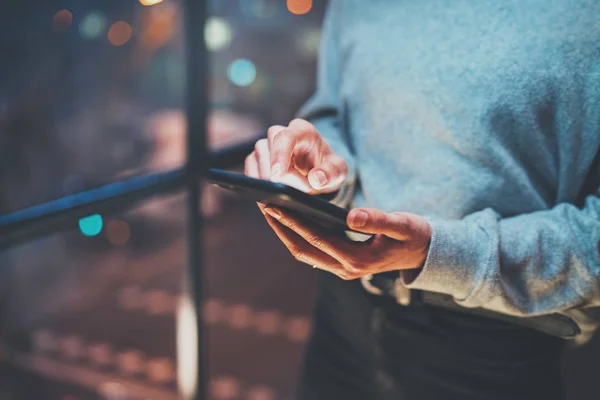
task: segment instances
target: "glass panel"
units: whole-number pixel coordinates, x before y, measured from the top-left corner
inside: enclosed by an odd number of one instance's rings
[[[33,7],[19,0],[8,0],[0,14],[0,53],[6,55],[0,67],[0,168],[0,215],[9,212],[111,182],[134,174],[180,167],[185,160],[184,69],[181,6],[177,0],[145,0],[131,1],[109,0],[47,0]],[[212,0],[205,38],[211,52],[211,98],[213,109],[209,117],[209,141],[212,148],[219,148],[253,138],[271,124],[287,122],[313,89],[315,61],[324,2],[315,2],[307,14],[293,15],[280,0]],[[294,1],[294,12],[305,12],[298,4],[313,2]]]
[[[186,254],[185,223],[185,196],[178,194],[144,201],[133,209],[118,215],[99,215],[92,221],[80,221],[80,230],[58,234],[17,247],[0,254],[2,278],[0,282],[2,339],[4,355],[2,386],[9,399],[173,399],[177,398],[176,328],[175,319],[181,294]]]
[[[184,161],[185,143],[179,120],[172,122],[171,111],[183,108],[184,68],[180,3],[175,0],[151,1],[89,0],[47,0],[31,5],[18,0],[4,1],[0,15],[0,52],[3,56],[0,70],[0,179],[3,183],[0,193],[0,215],[9,212],[111,182],[134,174],[180,167]]]
[[[10,168],[1,168],[0,214],[140,173],[174,168],[182,165],[185,155],[180,7],[176,1],[50,0],[35,8],[12,0],[0,17],[3,36],[17,39],[0,43],[3,54],[14,54],[10,63],[0,64],[0,145],[12,158],[0,157]],[[57,235],[0,253],[3,339],[10,362],[2,364],[8,395],[16,399],[45,398],[119,398],[125,392],[129,398],[177,398],[177,375],[185,383],[190,374],[190,325],[182,295],[183,268],[186,255],[184,197],[157,198],[119,216],[103,216],[101,227],[93,218],[82,224],[82,231]],[[201,204],[207,217],[205,235],[209,290],[205,313],[208,336],[209,389],[213,398],[276,399],[292,396],[297,367],[309,326],[308,317],[314,293],[312,272],[294,262],[268,228],[254,205],[208,187]],[[315,54],[324,2],[315,2],[308,14],[292,15],[283,1],[277,0],[211,0],[212,17],[208,22],[206,36],[212,55],[211,96],[214,107],[209,118],[210,147],[217,148],[253,137],[271,123],[286,123],[312,90]],[[179,359],[175,338],[181,336]],[[178,360],[182,368],[172,372]]]

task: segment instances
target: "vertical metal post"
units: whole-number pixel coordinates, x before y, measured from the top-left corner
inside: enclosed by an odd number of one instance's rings
[[[195,400],[206,400],[206,384],[204,351],[204,339],[201,314],[204,297],[204,285],[202,263],[202,235],[203,223],[200,207],[201,185],[198,179],[203,176],[207,167],[206,122],[209,104],[208,91],[208,59],[204,39],[204,28],[207,11],[207,0],[182,0],[186,57],[186,111],[188,127],[187,148],[188,216],[188,263],[186,272],[188,289],[189,294],[194,306],[196,317],[197,347],[197,374]]]

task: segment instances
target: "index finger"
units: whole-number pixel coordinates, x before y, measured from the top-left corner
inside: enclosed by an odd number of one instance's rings
[[[288,127],[280,131],[274,136],[270,150],[271,160],[271,179],[277,179],[290,168],[292,156],[298,144],[310,139],[317,134],[313,126],[309,123],[305,121],[298,121],[294,120]]]

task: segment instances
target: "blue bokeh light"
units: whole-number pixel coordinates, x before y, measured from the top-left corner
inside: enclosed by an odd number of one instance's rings
[[[79,219],[79,227],[81,231],[84,235],[89,237],[98,235],[102,230],[103,225],[103,221],[102,217],[98,214],[95,214]]]
[[[248,86],[255,80],[257,71],[254,63],[247,59],[237,59],[230,64],[227,72],[229,80],[234,84],[240,86]]]

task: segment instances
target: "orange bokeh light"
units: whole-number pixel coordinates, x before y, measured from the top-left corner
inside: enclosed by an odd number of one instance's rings
[[[175,34],[179,25],[178,18],[178,9],[173,3],[166,3],[159,7],[155,7],[145,14],[139,34],[143,46],[148,49],[153,50],[158,49],[169,41]]]
[[[312,0],[286,0],[287,9],[293,14],[300,15],[306,14],[311,10],[312,6]]]
[[[73,21],[73,14],[68,10],[64,9],[55,13],[52,19],[52,28],[56,31],[63,31],[67,29],[71,25]]]
[[[127,23],[123,21],[118,21],[111,25],[108,32],[108,38],[109,42],[115,46],[121,46],[128,42],[132,35],[132,27]]]
[[[125,221],[119,220],[114,220],[109,223],[106,230],[108,239],[111,244],[116,245],[123,245],[129,240],[130,236],[130,230],[129,226]]]

